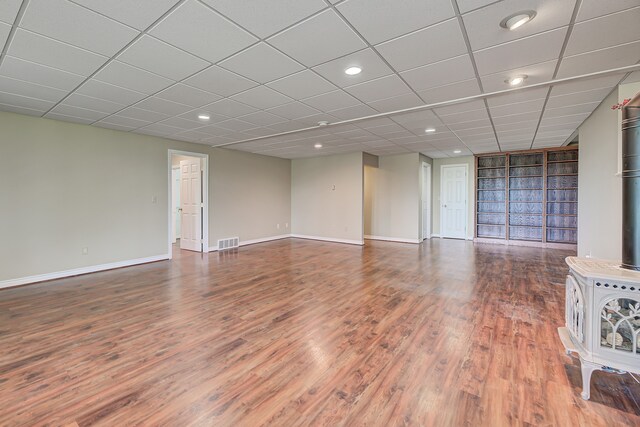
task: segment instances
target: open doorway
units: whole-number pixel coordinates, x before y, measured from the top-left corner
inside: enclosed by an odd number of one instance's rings
[[[421,166],[421,177],[422,175],[421,184],[421,221],[422,225],[421,236],[421,240],[430,239],[431,237],[431,165],[428,163],[423,161]]]
[[[208,252],[208,155],[204,154],[173,150],[169,150],[169,204],[168,220],[169,254],[173,255],[175,250],[185,250],[199,252]]]

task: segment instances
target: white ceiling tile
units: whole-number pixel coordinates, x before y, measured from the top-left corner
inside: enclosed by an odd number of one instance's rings
[[[471,101],[462,102],[449,106],[439,107],[434,110],[438,115],[447,115],[476,110],[485,109],[484,100],[473,100]]]
[[[134,43],[118,56],[119,61],[126,63],[168,78],[174,80],[181,80],[209,66],[208,62],[150,36],[145,35]]]
[[[614,46],[630,42],[636,41],[640,39],[640,30],[637,23],[640,22],[640,7],[636,7],[625,11],[586,21],[575,24],[568,44],[565,53],[568,56]]]
[[[510,123],[514,123],[532,121],[538,121],[540,118],[540,112],[534,111],[535,112],[530,112],[510,115],[508,116],[497,117],[493,118],[494,125],[496,126]]]
[[[208,113],[212,113],[229,117],[237,117],[245,115],[251,113],[255,112],[257,109],[251,106],[235,101],[231,99],[224,99],[200,108],[201,111]]]
[[[532,120],[528,121],[518,122],[513,123],[501,124],[495,124],[495,128],[498,133],[507,131],[518,130],[534,130],[538,125],[538,120]]]
[[[295,74],[279,79],[268,84],[267,86],[295,99],[301,99],[328,92],[336,89],[335,86],[313,72],[309,70],[305,70]]]
[[[83,84],[77,91],[79,93],[97,98],[128,105],[135,103],[146,97],[145,94],[96,80],[92,79]]]
[[[528,89],[524,89],[500,95],[492,96],[487,98],[487,102],[490,107],[495,107],[503,105],[536,100],[537,99],[545,99],[549,89],[545,86],[540,88]]]
[[[544,113],[544,117],[556,117],[576,114],[587,113],[591,113],[601,102],[591,102],[593,103],[588,103],[569,106],[565,107],[551,108],[546,108]]]
[[[576,127],[584,121],[591,113],[581,113],[579,114],[566,116],[552,117],[544,116],[541,122],[541,126],[543,124],[547,126],[557,125],[560,124],[565,125],[570,124]]]
[[[639,82],[640,80],[640,72],[637,71],[632,73],[627,77],[626,77],[623,83],[626,84],[630,83]]]
[[[68,93],[66,91],[39,85],[24,81],[2,76],[0,76],[0,92],[15,94],[44,100],[46,101],[57,102],[61,100]]]
[[[247,49],[219,63],[219,66],[244,76],[260,83],[266,83],[301,70],[303,67],[299,64],[267,44],[262,42]]]
[[[68,44],[21,29],[17,29],[9,49],[8,54],[19,58],[44,65],[84,76],[88,76],[94,72],[109,59],[105,56],[99,55],[83,49],[77,48]]]
[[[54,112],[50,112],[44,117],[48,119],[57,120],[66,122],[70,122],[89,125],[95,121],[92,119],[79,116],[74,116],[56,113]]]
[[[228,119],[230,120],[223,121],[216,124],[218,127],[232,131],[242,131],[256,127],[252,124],[242,120],[234,119]]]
[[[258,85],[259,84],[234,73],[228,71],[217,66],[213,66],[185,80],[184,83],[197,88],[210,92],[224,96],[230,96]]]
[[[152,94],[165,88],[171,85],[173,81],[163,77],[118,61],[112,61],[94,76],[94,79],[107,83],[148,94]]]
[[[18,95],[0,92],[0,104],[3,104],[18,107],[30,109],[34,110],[45,111],[49,109],[55,105],[54,102],[39,99]]]
[[[282,0],[275,2],[270,2],[257,0],[249,1],[221,0],[203,0],[221,13],[261,38],[265,38],[319,11],[327,6],[322,0]]]
[[[363,102],[367,103],[411,92],[411,89],[396,75],[391,75],[362,83],[343,89]]]
[[[52,68],[15,58],[7,55],[4,58],[0,67],[0,74],[9,77],[63,90],[71,90],[79,85],[84,79],[84,77]]]
[[[527,113],[536,112],[541,114],[545,99],[541,98],[535,100],[515,103],[498,106],[491,107],[490,109],[492,117],[499,117]]]
[[[110,56],[116,53],[137,36],[139,32],[99,14],[65,0],[31,0],[21,20],[21,27],[88,50],[105,55]]]
[[[375,52],[371,48],[367,48],[349,55],[336,59],[315,67],[314,70],[333,83],[341,87],[349,86],[392,74],[393,72]],[[354,66],[360,67],[363,70],[358,75],[348,75],[343,71]]]
[[[375,47],[389,63],[398,71],[403,71],[458,56],[467,52],[467,48],[457,19],[455,18],[444,22],[378,45]]]
[[[121,131],[128,132],[135,129],[135,127],[125,126],[106,122],[102,121],[98,121],[100,122],[96,122],[92,123],[93,126],[100,127],[100,128],[116,130]]]
[[[159,123],[167,125],[176,127],[187,130],[195,129],[203,126],[203,122],[198,122],[179,117],[172,117],[167,119],[160,122]]]
[[[178,83],[156,94],[157,97],[171,101],[194,107],[200,107],[212,103],[221,99],[219,95],[204,91],[179,83]]]
[[[448,125],[450,124],[454,125],[458,123],[462,123],[472,121],[484,119],[488,119],[486,108],[482,108],[482,109],[460,112],[447,115],[441,115],[440,117],[443,122]]]
[[[216,62],[256,42],[256,38],[204,5],[194,0],[189,0],[180,6],[151,30],[150,34],[186,51],[212,62]]]
[[[265,86],[259,86],[238,94],[237,94],[232,97],[233,99],[248,105],[261,109],[265,109],[288,103],[292,101],[292,99],[273,90]]]
[[[333,10],[327,10],[269,39],[268,42],[303,64],[310,67],[350,53],[366,47],[364,43],[338,16]]]
[[[468,54],[457,57],[432,64],[406,71],[401,73],[403,77],[412,88],[417,91],[441,86],[456,82],[470,79],[476,77]]]
[[[578,75],[635,64],[640,58],[640,41],[609,48],[590,52],[564,58],[560,66],[557,77],[561,78]]]
[[[141,133],[158,136],[164,136],[168,137],[172,135],[182,131],[182,129],[175,127],[162,124],[158,123],[154,123],[141,128],[140,128],[135,131],[137,133]]]
[[[0,46],[4,46],[7,40],[10,33],[12,27],[11,25],[0,22]]]
[[[78,118],[91,121],[91,122],[99,120],[107,116],[108,113],[101,112],[73,106],[69,105],[61,104],[53,108],[50,113],[45,116],[51,118],[51,114],[61,115]]]
[[[117,116],[147,122],[147,123],[152,122],[160,121],[166,119],[171,116],[168,114],[155,111],[151,111],[135,107],[129,107],[119,112],[118,112]]]
[[[313,126],[317,125],[318,121],[323,121],[334,122],[338,120],[334,116],[326,113],[321,113],[319,114],[315,114],[297,119],[291,121],[290,123],[296,124],[298,129],[299,128]],[[271,127],[279,126],[275,125]]]
[[[192,109],[192,107],[185,105],[166,100],[156,97],[150,97],[137,103],[136,107],[151,111],[158,112],[170,115],[177,115],[182,114]]]
[[[522,85],[523,86],[546,82],[552,80],[557,62],[556,60],[541,63],[529,65],[515,69],[507,70],[492,74],[482,76],[481,79],[485,93],[504,90],[513,88],[505,81],[515,76],[526,75],[527,77]]]
[[[14,22],[21,5],[22,0],[5,0],[0,3],[0,21],[12,25]]]
[[[72,0],[75,2],[93,10],[139,30],[144,30],[159,18],[178,2],[177,0],[111,0],[107,1],[101,0]]]
[[[454,16],[454,10],[449,0],[405,0],[401,1],[385,0],[347,0],[336,7],[371,44],[376,44],[407,33],[439,22]]]
[[[354,106],[334,110],[327,112],[330,114],[341,120],[347,120],[366,116],[376,114],[379,112],[374,109],[364,104],[359,104]]]
[[[209,125],[197,129],[198,133],[199,132],[205,133],[211,136],[225,136],[230,134],[231,133],[228,129],[224,129],[214,125]]]
[[[336,90],[328,93],[304,99],[303,102],[321,111],[327,112],[334,110],[358,105],[360,102],[342,90]]]
[[[600,77],[581,80],[554,85],[551,92],[551,96],[562,95],[572,93],[585,91],[593,89],[606,88],[612,89],[613,87],[617,85],[621,78],[621,75],[609,75]]]
[[[108,114],[112,114],[126,107],[125,105],[101,99],[91,97],[77,93],[71,93],[64,101],[64,105],[86,109],[87,109]]]
[[[429,104],[453,100],[466,97],[480,94],[480,90],[476,79],[474,78],[450,84],[441,86],[419,91],[418,94]]]
[[[298,119],[320,113],[321,112],[300,102],[294,102],[272,108],[268,110],[270,112],[279,116],[292,120]]]
[[[495,139],[495,135],[493,129],[489,122],[487,126],[477,128],[465,129],[456,130],[456,135],[466,140],[472,140],[476,137],[478,140],[491,139],[491,138]]]
[[[368,105],[372,107],[381,112],[388,112],[408,108],[419,106],[424,104],[422,100],[412,92],[410,93],[406,93],[402,95],[392,97],[368,103]]]
[[[128,117],[126,117],[119,115],[115,115],[109,116],[105,118],[100,121],[102,123],[124,127],[133,129],[145,126],[151,123],[147,120],[140,120]]]
[[[458,5],[461,13],[465,13],[470,11],[476,9],[480,8],[492,3],[496,2],[496,0],[457,0]]]
[[[500,72],[498,71],[517,69],[529,65],[553,60],[558,58],[566,33],[567,29],[565,27],[558,29],[532,36],[523,38],[496,46],[475,52],[474,55],[478,69],[479,75],[485,75]]]
[[[578,22],[615,12],[638,6],[638,0],[619,0],[613,1],[591,0],[582,0],[581,6],[576,21]]]
[[[593,102],[600,102],[607,97],[611,90],[610,88],[601,88],[592,90],[563,95],[553,96],[553,91],[551,96],[549,99],[546,108],[551,108],[562,107]]]
[[[449,124],[448,126],[452,131],[456,132],[460,130],[474,129],[486,127],[491,126],[491,122],[487,119],[480,120],[466,121],[462,123]]]
[[[256,112],[241,116],[238,118],[257,126],[267,126],[288,121],[282,117],[276,115],[269,112],[261,111]]]
[[[46,110],[47,109],[43,109],[39,110],[16,106],[0,103],[0,111],[12,112],[20,114],[33,116],[37,117],[41,117]]]
[[[464,15],[463,19],[469,38],[471,46],[474,51],[558,28],[569,24],[574,7],[576,1],[538,0],[510,0],[506,2],[499,2]],[[513,31],[500,27],[500,22],[509,15],[525,10],[534,10],[536,14],[535,18],[525,25]]]

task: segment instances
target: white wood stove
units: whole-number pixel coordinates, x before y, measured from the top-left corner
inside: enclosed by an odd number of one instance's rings
[[[567,354],[577,353],[581,362],[583,387],[582,398],[586,400],[590,399],[590,378],[594,370],[622,373],[627,372],[640,373],[640,272],[620,268],[620,263],[574,257],[565,259],[571,270],[566,280],[566,326],[559,328],[559,334]]]

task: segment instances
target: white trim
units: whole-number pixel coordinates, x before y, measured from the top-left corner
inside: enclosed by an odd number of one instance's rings
[[[432,217],[433,213],[432,190],[432,165],[425,161],[422,161],[420,173],[421,177],[420,184],[421,191],[420,198],[421,203],[420,210],[420,223],[422,227],[419,234],[423,240],[432,238]],[[425,177],[425,169],[427,169],[428,185],[426,190],[428,207],[427,212],[427,223],[426,228],[424,222],[424,210],[423,206],[425,201],[423,198],[425,191],[424,185]],[[427,231],[425,234],[425,227]]]
[[[148,257],[114,262],[105,264],[82,267],[74,269],[25,277],[0,281],[0,289],[5,288],[46,281],[91,273],[136,265],[171,259],[168,254],[166,254]]]
[[[243,246],[261,243],[289,238],[292,236],[289,234],[284,234],[286,235],[281,235],[266,237],[265,238],[253,239],[242,241],[239,244],[240,247]],[[213,246],[208,248],[208,252],[213,252],[218,251],[218,246]]]
[[[168,223],[168,249],[169,259],[172,259],[173,244],[172,239],[172,222],[171,218],[172,208],[172,155],[178,155],[201,158],[202,162],[203,179],[201,183],[202,187],[203,200],[202,225],[202,252],[206,254],[209,241],[209,154],[170,149],[168,149]]]
[[[364,238],[370,240],[375,240],[392,242],[403,243],[419,244],[422,242],[419,240],[415,239],[411,239],[392,237],[375,236],[371,235],[365,235]]]
[[[464,218],[464,222],[465,226],[463,235],[467,235],[468,224],[469,186],[468,179],[469,181],[469,165],[465,163],[463,164],[455,164],[441,165],[440,170],[440,231],[442,234],[443,225],[444,213],[443,215],[444,207],[442,201],[443,196],[444,192],[444,181],[443,177],[445,168],[455,167],[459,167],[463,166],[465,169],[465,199]],[[456,237],[442,236],[447,238],[462,239],[466,239],[466,237]]]
[[[295,234],[291,234],[291,238],[296,238],[312,240],[326,241],[329,242],[349,244],[356,245],[364,245],[364,240],[356,240],[342,239],[330,238],[318,236],[314,236]]]
[[[442,237],[438,234],[432,234],[431,237],[434,238],[440,238]]]

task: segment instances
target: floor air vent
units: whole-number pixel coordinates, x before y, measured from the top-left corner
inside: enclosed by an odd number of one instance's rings
[[[236,248],[240,247],[239,246],[239,237],[232,237],[234,238],[230,238],[218,240],[218,250],[221,251]]]

